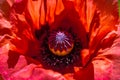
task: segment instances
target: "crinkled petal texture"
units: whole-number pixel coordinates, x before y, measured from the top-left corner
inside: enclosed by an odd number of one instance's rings
[[[3,1],[4,0],[0,1],[0,6],[1,10],[0,11],[0,75],[0,79],[11,80],[119,80],[120,78],[120,72],[119,68],[120,64],[120,58],[119,60],[120,54],[120,23],[118,20],[118,4],[117,6],[118,1],[116,0],[18,0],[12,1],[14,0],[9,0]],[[42,27],[46,27],[42,25],[48,24],[50,29],[50,30],[58,28],[60,26],[64,25],[64,23],[62,24],[60,23],[63,21],[67,22],[65,29],[69,28],[68,24],[72,25],[76,25],[71,29],[77,34],[77,36],[81,38],[81,42],[83,43],[84,48],[88,49],[84,49],[79,53],[82,57],[82,62],[83,66],[81,67],[74,67],[74,72],[72,73],[67,73],[63,75],[59,73],[52,70],[46,70],[39,61],[33,59],[28,56],[37,55],[38,55],[39,51],[39,47],[40,41],[36,38],[35,33],[36,30],[41,30]],[[3,6],[6,6],[7,8],[3,8]],[[87,44],[89,44],[89,49],[87,46]],[[87,39],[86,40],[86,35],[88,35]],[[7,17],[10,16],[9,18]]]

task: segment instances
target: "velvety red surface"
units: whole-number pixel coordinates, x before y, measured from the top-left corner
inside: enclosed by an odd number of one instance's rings
[[[120,37],[119,39],[120,33],[119,24],[118,9],[117,0],[62,0],[7,0],[5,1],[0,1],[0,75],[3,79],[8,80],[116,80],[120,78],[119,64],[120,60],[119,58],[120,54],[120,49],[119,51],[120,45]],[[77,34],[77,37],[81,39],[81,41],[83,48],[80,52],[80,56],[82,57],[82,66],[78,67],[74,66],[74,71],[71,73],[67,73],[68,71],[64,71],[65,74],[62,74],[51,69],[45,69],[41,63],[37,60],[33,58],[29,57],[34,55],[38,57],[39,50],[42,48],[39,48],[39,44],[41,44],[42,40],[40,41],[36,38],[35,33],[36,30],[40,30],[42,26],[46,24],[50,25],[49,26],[50,31],[58,29],[58,28],[62,28],[66,31],[67,31],[71,28],[73,33]],[[39,36],[42,37],[46,36],[45,32],[43,36]]]

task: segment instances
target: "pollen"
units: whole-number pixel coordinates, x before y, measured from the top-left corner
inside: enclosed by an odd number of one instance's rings
[[[59,56],[64,56],[70,53],[74,46],[74,42],[72,36],[68,33],[61,31],[57,31],[59,32],[54,32],[50,34],[50,36],[48,40],[49,48],[52,53]]]

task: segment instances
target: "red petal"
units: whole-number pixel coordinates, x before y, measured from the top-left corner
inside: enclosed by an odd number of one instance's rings
[[[10,50],[13,50],[19,53],[20,54],[25,54],[28,49],[28,45],[27,38],[23,37],[20,39],[22,40],[16,39],[11,40],[11,43],[16,47]],[[21,45],[21,43],[22,43],[22,44]]]
[[[3,11],[5,17],[8,18],[9,18],[10,8],[10,7],[9,3],[5,0],[1,0],[0,3],[0,10]]]
[[[117,34],[114,33],[109,36],[107,37],[109,38],[105,38],[101,43],[102,50],[103,49],[111,47],[115,39],[117,39]]]
[[[104,46],[106,45],[102,44],[102,40],[107,36],[107,34],[117,29],[116,25],[118,22],[118,14],[117,5],[117,1],[111,1],[107,2],[104,0],[100,1],[100,0],[97,1],[93,1],[93,4],[91,4],[97,6],[96,9],[97,7],[96,11],[93,12],[94,17],[93,15],[91,22],[91,25],[89,26],[90,30],[89,33],[90,31],[90,39],[89,46],[90,52],[92,55],[92,56],[94,55],[95,57],[99,49],[100,50],[103,46],[104,48],[108,46]],[[111,42],[113,41],[110,41],[115,39],[115,37],[112,37],[112,39],[108,39],[109,41],[106,42]],[[104,7],[103,9],[103,5],[102,7],[101,4],[105,4]],[[110,7],[108,10],[108,6]]]
[[[14,68],[14,67],[18,61],[19,57],[19,54],[13,51],[9,51],[8,57],[9,56],[7,63],[8,61],[8,67],[10,68]]]
[[[13,7],[16,13],[22,14],[24,10],[26,5],[27,5],[27,1],[29,0],[15,0],[14,5],[13,3]]]
[[[77,68],[75,68],[74,78],[77,80],[94,80],[94,70],[92,62],[91,64],[90,64],[87,66],[83,68],[78,68],[78,70],[76,71]]]
[[[35,80],[66,80],[62,75],[56,72],[50,70],[46,70],[41,68],[40,67],[33,64],[31,64],[21,69],[20,71],[14,73],[14,75],[13,73],[9,79],[15,80],[19,79],[20,80],[26,80],[30,79]]]
[[[90,59],[90,54],[88,49],[83,49],[81,52],[82,64],[84,66],[86,66],[88,63]]]
[[[42,5],[40,4],[43,4],[41,0],[36,1],[30,0],[28,0],[28,1],[25,12],[26,19],[29,23],[29,25],[30,23],[32,27],[33,25],[35,29],[40,29],[40,17],[45,18],[45,16],[40,16],[40,8]],[[44,13],[44,10],[43,11]]]

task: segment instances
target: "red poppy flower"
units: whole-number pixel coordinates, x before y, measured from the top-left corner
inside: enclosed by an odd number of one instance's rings
[[[0,75],[0,79],[11,80],[112,80],[120,80],[120,74],[119,76],[120,71],[118,69],[119,63],[120,49],[119,51],[120,43],[120,33],[118,17],[118,9],[117,0],[88,0],[5,0],[7,1],[2,0],[0,3],[1,12],[0,10]]]

